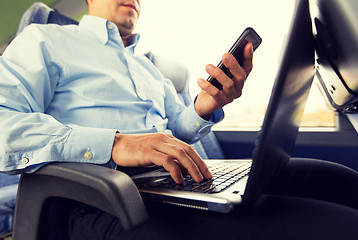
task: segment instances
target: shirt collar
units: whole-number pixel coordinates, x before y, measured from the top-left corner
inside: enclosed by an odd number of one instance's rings
[[[88,15],[84,15],[81,20],[79,24],[80,27],[85,29],[95,34],[98,38],[101,43],[105,45],[109,40],[110,39],[114,39],[114,35],[119,36],[119,32],[117,26],[113,23],[108,21],[107,19],[95,16]],[[135,48],[139,40],[140,35],[138,34],[133,34],[132,41],[132,43],[126,47],[133,49]],[[124,46],[123,43],[122,39],[119,37],[121,45]]]

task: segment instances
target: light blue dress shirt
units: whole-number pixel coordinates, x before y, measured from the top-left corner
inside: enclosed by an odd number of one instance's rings
[[[132,44],[125,48],[116,25],[104,19],[92,16],[84,16],[79,25],[60,26],[56,25],[30,25],[13,41],[0,58],[0,172],[14,173],[33,172],[44,164],[51,162],[87,162],[99,164],[110,164],[113,141],[116,132],[127,133],[147,133],[164,132],[169,133],[189,143],[196,141],[207,133],[214,122],[204,120],[197,115],[193,104],[187,108],[181,103],[171,81],[164,78],[154,65],[145,56],[134,54],[139,35],[135,36]],[[214,117],[219,122],[223,117],[222,111],[218,111]]]

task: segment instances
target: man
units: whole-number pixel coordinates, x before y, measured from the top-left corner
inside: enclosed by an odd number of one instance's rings
[[[233,74],[233,79],[229,78],[220,70],[212,65],[207,65],[207,72],[220,81],[224,87],[221,91],[202,79],[197,82],[203,90],[188,109],[180,103],[171,82],[163,78],[155,67],[143,56],[138,56],[133,53],[139,36],[132,34],[141,10],[140,1],[88,0],[89,15],[84,17],[78,26],[30,26],[9,46],[0,60],[1,82],[0,96],[1,118],[2,129],[7,129],[1,136],[2,145],[7,147],[1,151],[0,171],[14,173],[31,172],[46,163],[57,161],[72,161],[124,166],[146,166],[154,164],[162,166],[169,171],[177,183],[183,183],[182,169],[190,173],[194,180],[199,182],[211,178],[211,173],[194,149],[185,142],[192,143],[207,133],[212,125],[223,118],[222,107],[240,96],[245,81],[252,68],[252,47],[249,43],[245,49],[245,60],[243,66],[239,65],[234,57],[228,53],[223,56],[223,61]],[[22,141],[26,136],[26,144]]]
[[[214,66],[208,65],[206,71],[222,83],[224,90],[220,91],[201,78],[198,83],[202,90],[192,105],[187,108],[180,104],[171,82],[164,79],[146,57],[133,54],[139,36],[132,34],[141,10],[140,0],[88,0],[89,16],[85,16],[78,26],[30,26],[11,44],[0,59],[0,125],[2,132],[0,138],[0,171],[8,173],[32,172],[47,163],[58,161],[90,162],[110,166],[146,166],[154,164],[164,166],[178,184],[183,181],[181,169],[189,172],[196,182],[211,178],[211,174],[194,149],[187,144],[205,135],[213,124],[221,120],[223,116],[221,108],[240,96],[245,81],[252,68],[252,47],[249,43],[244,50],[244,62],[241,67],[230,54],[224,54],[222,59],[233,75],[232,79]],[[256,207],[250,208],[239,215],[222,215],[166,206],[148,206],[151,220],[134,231],[124,232],[118,220],[110,215],[87,206],[81,206],[72,213],[68,227],[70,239],[77,239],[222,239],[309,239],[316,236],[323,239],[342,235],[341,231],[326,227],[331,216],[335,216],[335,226],[343,227],[345,234],[354,233],[358,217],[356,211],[326,203],[322,204],[306,200],[296,201],[290,198],[264,198],[255,202]],[[288,184],[278,189],[273,187],[272,192],[282,193],[281,189],[291,185],[289,181],[280,181]],[[341,176],[347,174],[343,170]],[[310,166],[311,171],[316,167]],[[297,219],[304,220],[297,223]]]

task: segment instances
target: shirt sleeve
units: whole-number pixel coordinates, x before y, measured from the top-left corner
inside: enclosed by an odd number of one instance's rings
[[[109,162],[116,129],[105,129],[63,125],[51,116],[44,113],[46,108],[53,98],[58,80],[61,75],[61,62],[50,54],[51,50],[56,53],[56,49],[46,45],[41,39],[41,32],[38,28],[30,26],[13,41],[0,58],[0,127],[1,131],[0,138],[0,171],[12,174],[32,172],[47,163],[54,162],[86,162],[100,164],[105,164]]]
[[[194,105],[195,100],[187,107],[183,105],[176,92],[174,86],[171,81],[167,79],[165,84],[166,98],[166,113],[169,120],[168,124],[168,128],[172,131],[174,136],[186,142],[191,144],[197,141],[206,135],[211,131],[211,127],[215,124],[221,121],[224,117],[224,113],[222,109],[220,109],[213,113],[209,121],[205,120],[199,116],[195,110]]]

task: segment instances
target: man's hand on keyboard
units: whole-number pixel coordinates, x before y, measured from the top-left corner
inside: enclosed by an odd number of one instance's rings
[[[177,139],[169,134],[154,133],[152,134],[121,134],[117,133],[115,137],[112,152],[112,158],[115,163],[121,166],[128,167],[157,165],[164,167],[169,172],[176,183],[180,184],[184,182],[183,176],[183,172],[188,172],[196,182],[200,182],[206,179],[211,179],[212,175],[204,162],[200,157],[193,147]]]

